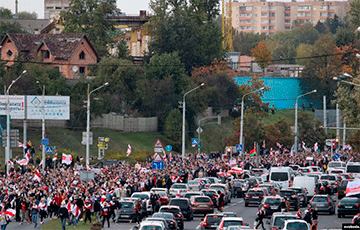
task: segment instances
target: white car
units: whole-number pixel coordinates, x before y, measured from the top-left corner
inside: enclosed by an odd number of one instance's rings
[[[281,225],[279,229],[280,230],[310,230],[310,226],[307,222],[303,220],[298,219],[296,220],[284,220]]]
[[[145,199],[147,200],[146,205],[147,212],[148,214],[152,214],[152,205],[150,199],[151,193],[149,192],[134,192],[131,196],[132,199],[136,199],[139,198],[143,201]]]
[[[138,229],[141,230],[150,230],[148,229],[155,230],[165,230],[165,226],[164,223],[163,223],[159,221],[142,221],[140,224],[140,225]]]
[[[181,195],[191,190],[187,184],[181,183],[174,183],[170,188],[170,193],[171,197],[175,197],[177,193]]]
[[[217,226],[217,230],[228,230],[228,227],[231,226],[247,226],[244,221],[242,217],[223,217],[218,227]]]

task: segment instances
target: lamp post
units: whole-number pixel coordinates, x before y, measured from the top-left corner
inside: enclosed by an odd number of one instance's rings
[[[348,81],[342,80],[338,77],[333,77],[334,82],[335,81],[338,81],[344,83],[356,86],[360,86],[360,84],[355,83]]]
[[[318,92],[316,91],[318,90],[314,90],[309,92],[308,92],[304,94],[297,96],[296,100],[295,109],[295,154],[297,154],[298,146],[298,100],[299,98],[310,94]]]
[[[107,82],[105,83],[99,87],[91,91],[90,90],[90,85],[88,85],[87,98],[87,119],[86,136],[86,164],[87,170],[89,167],[89,161],[90,143],[90,107],[90,97],[92,93],[104,87],[109,85],[109,83]]]
[[[42,92],[42,140],[45,139],[45,91],[45,86],[43,83]],[[45,167],[45,154],[46,156],[45,147],[47,145],[42,145],[42,168],[44,171]],[[40,84],[40,82],[38,81],[35,83]]]
[[[182,103],[183,107],[182,128],[182,158],[184,161],[185,155],[185,118],[186,104],[185,99],[186,95],[198,89],[203,86],[204,86],[205,83],[201,83],[200,85],[186,92],[183,96],[183,101]]]
[[[241,105],[241,116],[240,131],[240,135],[239,144],[242,145],[243,145],[243,127],[244,105],[244,100],[246,96],[250,94],[255,93],[264,89],[264,87],[262,87],[260,88],[252,91],[243,95]],[[240,153],[241,156],[243,152],[243,148],[242,146]]]
[[[6,123],[7,127],[6,132],[7,130],[7,139],[6,144],[7,142],[5,156],[5,160],[6,172],[8,176],[9,171],[9,167],[10,149],[10,103],[9,92],[14,83],[15,83],[28,71],[24,70],[14,81],[13,79],[11,83],[9,86],[6,91],[7,98],[6,111],[7,121]]]

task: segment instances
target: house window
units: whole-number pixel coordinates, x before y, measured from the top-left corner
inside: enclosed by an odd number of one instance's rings
[[[8,50],[7,54],[9,57],[12,56],[13,52],[10,50]]]
[[[85,59],[85,53],[82,51],[79,55],[79,59]]]
[[[79,69],[79,73],[84,74],[85,72],[85,67],[80,67]]]
[[[50,54],[49,50],[41,50],[41,54],[44,59],[49,59],[50,58]]]

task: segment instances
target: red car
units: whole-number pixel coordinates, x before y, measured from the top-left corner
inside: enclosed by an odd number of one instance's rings
[[[156,191],[157,192],[155,193],[159,195],[159,199],[160,205],[168,205],[169,203],[169,199],[166,193],[167,192],[161,191]]]

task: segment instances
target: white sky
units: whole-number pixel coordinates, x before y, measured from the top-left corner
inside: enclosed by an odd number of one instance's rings
[[[145,10],[149,11],[148,4],[149,6],[150,0],[117,0],[117,7],[123,12],[129,15],[139,15],[139,11],[141,10]],[[18,10],[19,12],[24,11],[31,12],[29,13],[35,12],[38,14],[38,18],[44,18],[44,0],[18,0]],[[15,0],[0,0],[0,7],[8,8],[9,9],[14,13],[15,9]]]

